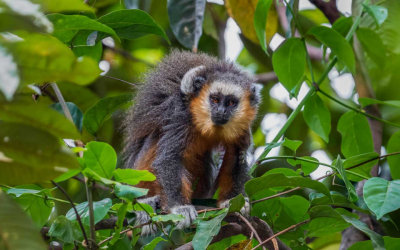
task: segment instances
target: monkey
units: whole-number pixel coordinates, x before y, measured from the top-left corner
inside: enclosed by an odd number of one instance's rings
[[[252,141],[250,128],[256,116],[260,100],[259,90],[251,76],[233,62],[223,61],[203,53],[194,53],[174,50],[144,77],[144,83],[138,87],[134,100],[134,104],[128,112],[123,125],[125,135],[123,154],[124,167],[141,170],[147,170],[157,176],[154,182],[141,182],[138,187],[149,189],[147,197],[138,201],[151,205],[155,209],[159,207],[165,212],[184,215],[185,219],[179,222],[176,227],[182,229],[190,226],[197,216],[197,211],[191,204],[192,198],[204,198],[212,196],[215,191],[219,190],[217,206],[226,207],[230,199],[244,192],[244,183],[250,179],[248,172],[247,153],[251,148]],[[213,162],[212,153],[220,149],[224,151],[222,163],[218,170]],[[137,224],[146,223],[150,218],[143,212],[137,212]],[[154,224],[142,228],[142,235],[147,235],[156,231]]]

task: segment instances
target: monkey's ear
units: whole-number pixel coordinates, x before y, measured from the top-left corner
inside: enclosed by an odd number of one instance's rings
[[[258,84],[254,83],[253,83],[251,87],[250,103],[253,107],[254,106],[258,105],[261,101],[261,95],[260,93],[262,86]]]
[[[198,72],[205,68],[203,65],[196,67],[191,69],[186,73],[182,79],[180,88],[182,93],[186,95],[192,93],[194,93],[195,89],[200,86],[196,86],[199,85],[200,81],[205,80],[203,77],[199,77],[197,76]]]

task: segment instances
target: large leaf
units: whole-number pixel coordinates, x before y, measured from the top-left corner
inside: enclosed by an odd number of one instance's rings
[[[369,209],[375,213],[378,219],[388,213],[396,210],[400,208],[400,180],[388,181],[379,177],[375,177],[368,180],[365,184],[363,189],[364,199]]]
[[[303,42],[298,38],[289,38],[279,46],[279,47],[273,54],[272,61],[274,70],[279,80],[289,93],[302,81],[304,75],[306,62],[306,53]]]
[[[63,80],[73,82],[79,84],[88,84],[95,80],[101,72],[96,62],[90,58],[84,57],[77,59],[72,51],[65,45],[57,39],[48,35],[34,33],[30,34],[20,32],[16,33],[24,40],[11,41],[9,40],[2,43],[12,54],[18,67],[22,83],[27,84],[36,83],[51,82]]]
[[[99,128],[103,122],[111,116],[113,112],[124,104],[129,103],[132,99],[132,94],[126,94],[113,97],[108,97],[100,100],[84,114],[83,121],[83,125],[86,130],[92,135],[96,136]]]
[[[296,160],[292,159],[287,159],[287,162],[293,166],[295,166],[300,165],[302,170],[303,171],[305,176],[306,176],[315,171],[319,166],[319,162],[316,158],[308,156],[305,156],[300,158],[296,158]],[[307,160],[313,161],[314,162],[304,161]],[[300,160],[301,159],[303,160]]]
[[[329,197],[332,197],[327,187],[321,183],[313,180],[309,178],[301,177],[286,177],[284,174],[278,173],[275,174],[272,174],[253,179],[249,181],[245,184],[245,190],[249,197],[253,196],[255,194],[260,191],[268,188],[277,187],[297,187],[308,188],[316,190],[324,194]]]
[[[73,40],[73,44],[72,42],[73,47],[72,49],[74,53],[77,57],[85,56],[89,57],[93,59],[97,62],[100,62],[102,58],[102,54],[103,50],[102,42],[98,42],[94,44],[93,45],[91,41],[88,45],[88,39],[94,36],[94,32],[93,32],[89,30],[84,30],[86,31],[79,31],[78,33]]]
[[[75,239],[76,241],[79,235],[80,235],[77,231],[76,224],[62,215],[61,215],[54,220],[50,228],[48,233],[50,237],[55,237],[69,243],[74,243]]]
[[[214,250],[227,249],[231,246],[239,242],[247,239],[247,237],[241,234],[233,236],[224,239],[211,245],[206,249],[209,250]]]
[[[339,121],[337,129],[342,134],[341,150],[344,156],[347,158],[365,153],[374,152],[372,134],[366,117],[358,113],[353,111],[349,111],[342,116]]]
[[[127,185],[118,184],[116,185],[115,186],[115,192],[116,196],[128,202],[132,202],[135,198],[138,198],[147,195],[147,194],[149,190],[147,189],[140,188],[134,187]]]
[[[48,220],[52,210],[52,205],[50,201],[46,200],[41,197],[30,195],[34,191],[42,191],[43,189],[38,186],[34,185],[23,185],[17,186],[15,188],[7,190],[7,194],[16,194],[14,199],[19,205],[29,216],[35,223],[40,229],[45,225]],[[48,190],[44,190],[42,195],[45,195],[49,197],[52,197]],[[26,195],[18,194],[18,189],[23,189]]]
[[[329,109],[325,105],[321,98],[320,98],[316,92],[305,104],[304,109],[303,115],[306,122],[310,129],[320,136],[328,143],[329,141],[329,135],[331,128],[331,117]]]
[[[0,183],[12,185],[35,183],[43,181],[47,181],[52,179],[71,169],[78,168],[79,164],[72,152],[62,145],[60,141],[52,135],[44,131],[27,125],[4,122],[0,123],[0,150]]]
[[[200,38],[202,34],[202,25],[204,17],[204,13],[206,4],[206,0],[167,0],[168,15],[173,33],[181,44],[190,49],[197,50],[198,43]]]
[[[70,112],[72,119],[76,127],[79,131],[82,131],[82,127],[83,115],[82,111],[80,110],[78,106],[71,102],[66,102],[67,107]],[[51,107],[52,108],[61,114],[64,115],[62,108],[60,103],[54,103],[56,104],[52,104]],[[63,138],[67,138],[69,137],[65,137]]]
[[[255,29],[254,22],[254,17],[256,8],[259,0],[225,0],[224,2],[229,16],[233,18],[240,28],[244,36],[254,43],[259,45],[259,40]],[[271,6],[271,7],[268,13],[265,30],[267,44],[270,41],[277,31],[279,24],[277,12],[275,6]]]
[[[343,219],[350,223],[356,228],[363,232],[371,238],[372,245],[374,249],[375,250],[385,250],[385,245],[382,236],[373,231],[364,223],[357,219],[356,218],[345,215],[342,215]]]
[[[351,202],[345,197],[339,194],[336,194],[332,193],[332,199],[322,194],[318,193],[310,193],[309,198],[310,196],[310,205],[311,207],[315,206],[326,205],[332,205],[338,207],[344,207],[359,211],[364,213],[368,213],[368,210],[365,210],[355,205]]]
[[[338,32],[331,28],[324,26],[318,26],[310,29],[306,34],[312,35],[322,42],[325,46],[329,47],[332,51],[338,58],[339,60],[343,61],[350,71],[350,72],[355,73],[355,59],[353,51],[351,45]]]
[[[162,28],[154,21],[152,17],[145,12],[141,10],[137,9],[131,9],[129,10],[121,10],[115,11],[100,17],[97,21],[110,27],[115,31],[119,38],[130,39],[135,39],[152,34],[158,35],[164,38],[169,42],[169,40]],[[96,41],[98,41],[108,36],[102,32],[98,33]]]
[[[120,234],[123,228],[123,224],[126,214],[128,206],[128,203],[123,203],[119,208],[117,212],[117,216],[118,218],[114,228],[115,230],[113,234],[113,236],[110,242],[111,246],[112,245],[118,240],[119,240]]]
[[[370,6],[362,4],[367,12],[374,20],[378,28],[384,22],[388,16],[388,11],[385,7],[376,5],[370,5]]]
[[[372,177],[370,172],[371,172],[372,167],[377,164],[379,160],[378,158],[379,154],[375,152],[370,152],[372,153],[367,153],[351,157],[343,161],[343,165],[345,169],[358,165],[367,161],[369,161],[369,162],[355,168],[353,168],[349,171],[360,174],[367,177]],[[351,181],[357,182],[362,180],[364,179],[360,177],[355,175],[348,172],[346,172],[348,179]],[[374,159],[376,160],[371,160]]]
[[[263,50],[268,54],[267,50],[266,35],[265,31],[267,22],[268,13],[270,9],[271,5],[273,1],[271,0],[259,0],[256,7],[254,15],[254,26],[258,39]]]
[[[152,250],[156,248],[154,247],[156,247],[158,243],[163,242],[169,242],[161,237],[157,237],[153,239],[150,243],[146,244],[143,248],[143,250]]]
[[[302,197],[297,195],[292,195],[294,196],[288,197],[280,198],[280,202],[282,205],[282,211],[286,213],[289,216],[297,223],[305,219],[305,215],[306,215],[309,208],[309,201]]]
[[[111,199],[107,198],[100,201],[94,202],[93,203],[93,207],[95,224],[97,223],[104,218],[107,214],[112,205],[112,203]],[[76,206],[76,208],[80,217],[84,225],[90,225],[89,210],[88,202],[84,202]],[[76,216],[75,212],[73,208],[72,208],[67,212],[66,217],[69,220],[76,220]]]
[[[345,221],[340,214],[336,210],[329,206],[317,206],[311,208],[309,212],[311,218],[311,222],[309,226],[309,230],[307,234],[308,237],[319,237],[332,234],[338,232],[340,232],[351,225]]]
[[[41,9],[45,12],[51,13],[58,12],[62,12],[81,11],[86,11],[91,12],[95,11],[82,1],[78,0],[56,0],[58,1],[50,0],[29,0],[32,2],[41,5]]]
[[[0,189],[0,249],[11,250],[23,250],[27,249],[34,250],[43,250],[47,249],[47,247],[39,233],[39,229],[25,213]]]
[[[101,177],[105,178],[110,179],[112,178],[112,174],[116,166],[117,160],[117,156],[114,149],[109,144],[101,142],[91,141],[86,146],[87,150],[85,151],[83,156],[84,164],[85,168],[88,168],[92,170]]]
[[[13,57],[5,48],[3,48],[0,43],[0,89],[3,93],[6,98],[6,99],[11,100],[20,83],[20,79],[17,66]]]
[[[276,219],[278,219],[281,213],[282,207],[282,205],[280,201],[280,198],[275,198],[273,199],[269,199],[264,201],[258,202],[252,205],[251,214],[252,216],[256,216],[261,219],[265,220],[269,225],[273,226]],[[251,197],[252,200],[257,200],[277,194],[276,193],[276,192],[269,189],[265,189],[265,190],[259,192]]]
[[[153,174],[146,170],[125,169],[118,169],[113,172],[113,173],[115,180],[119,182],[126,183],[132,185],[136,185],[141,181],[154,181],[156,178]]]
[[[400,249],[400,238],[394,238],[387,236],[383,236],[384,243],[385,247],[386,250],[396,250]],[[375,249],[373,248],[371,240],[366,240],[368,241],[363,241],[354,243],[348,250],[360,250],[358,249],[367,250],[371,250]]]
[[[384,68],[386,61],[386,53],[387,53],[385,45],[384,45],[382,40],[378,34],[372,30],[371,29],[363,28],[358,28],[356,32],[357,37],[361,44],[363,48],[368,55],[379,67]]]
[[[70,42],[77,34],[79,30],[87,30],[98,31],[103,32],[118,38],[114,30],[107,26],[97,21],[82,15],[69,15],[55,14],[51,14],[46,17],[54,24],[54,31],[52,35],[57,38],[61,41],[65,43]]]
[[[205,250],[210,243],[212,239],[215,235],[217,235],[221,228],[221,223],[222,221],[225,217],[228,211],[229,210],[225,209],[224,213],[223,213],[212,219],[207,221],[203,220],[199,221],[197,227],[196,233],[194,237],[192,242],[194,250]]]
[[[383,41],[389,50],[396,54],[400,53],[400,46],[399,42],[400,36],[400,29],[399,25],[400,15],[400,2],[396,0],[386,0],[388,1],[382,2],[381,6],[385,7],[388,11],[388,17],[385,22],[381,26],[378,32],[381,36]]]
[[[240,212],[240,211],[245,204],[245,200],[242,194],[240,194],[234,198],[232,198],[229,202],[229,212]]]
[[[400,163],[400,154],[396,155],[390,156],[386,159],[388,159],[388,163],[390,168],[390,172],[393,179],[400,179],[400,167],[399,169]],[[400,131],[398,131],[391,136],[389,140],[388,145],[387,147],[388,153],[400,152]]]
[[[348,180],[347,175],[347,174],[343,165],[342,159],[341,158],[339,154],[338,156],[335,165],[336,168],[340,174],[345,184],[345,186],[348,192],[348,196],[350,201],[352,202],[356,202],[358,199],[358,197],[355,189],[352,183]]]
[[[3,102],[5,103],[0,103],[1,108],[0,111],[0,119],[5,121],[18,123],[22,123],[30,125],[39,129],[43,129],[44,128],[55,136],[62,139],[79,139],[80,135],[74,125],[61,114],[51,108],[39,105],[27,105],[15,103]]]

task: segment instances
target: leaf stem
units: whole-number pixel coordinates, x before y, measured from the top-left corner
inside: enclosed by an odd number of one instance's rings
[[[335,98],[331,96],[325,92],[319,89],[318,91],[322,94],[328,98],[341,105],[349,109],[361,114],[370,118],[381,122],[387,124],[392,125],[398,127],[400,127],[400,125],[396,124],[386,120],[373,116],[367,113],[362,109],[357,109],[350,106]]]
[[[91,241],[89,242],[86,241],[88,245],[89,245],[91,249],[96,249],[98,248],[95,243],[96,243],[95,221],[94,218],[93,199],[93,188],[91,184],[89,182],[91,181],[85,177],[86,183],[85,182],[86,191],[88,202],[89,219],[90,229],[90,235]]]
[[[120,234],[121,235],[131,230],[133,230],[137,228],[140,228],[146,225],[148,225],[152,222],[150,220],[149,222],[141,224],[137,226],[131,227],[127,229],[121,231]],[[114,237],[112,236],[109,237],[102,241],[98,243],[99,246],[107,242],[108,241],[109,241]]]

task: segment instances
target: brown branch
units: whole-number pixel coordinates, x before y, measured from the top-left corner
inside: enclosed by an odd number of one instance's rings
[[[140,228],[146,225],[148,225],[152,222],[150,221],[148,222],[143,224],[130,228],[124,230],[120,232],[120,236],[121,235],[137,228]],[[109,241],[114,237],[112,236],[109,237],[102,241],[98,243],[99,246],[107,242],[108,241]]]
[[[66,197],[70,203],[72,207],[73,208],[76,215],[77,220],[82,231],[85,242],[88,242],[88,239],[85,231],[79,214],[72,200],[64,189],[57,183],[53,181],[50,182],[59,189]]]
[[[247,219],[240,214],[238,214],[238,216],[251,230],[254,235],[258,241],[258,242],[262,242],[260,237],[259,236],[257,232]],[[263,246],[263,249],[266,250],[265,246]]]
[[[323,0],[309,0],[309,2],[315,5],[328,19],[331,24],[332,24],[340,17],[340,13],[337,8],[336,4],[336,0],[325,1]]]
[[[288,193],[301,189],[301,187],[298,187],[291,189],[284,192],[279,193],[268,197],[253,201],[250,203],[254,204],[267,200],[280,196],[281,196]]]
[[[349,170],[363,165],[369,162],[375,161],[375,160],[383,158],[394,155],[396,155],[400,154],[400,152],[394,152],[392,153],[391,153],[384,155],[376,157],[361,163],[348,168],[345,170]]]
[[[258,83],[262,83],[264,84],[271,81],[278,81],[278,78],[275,72],[267,72],[269,73],[265,73],[257,74],[255,75],[257,84]]]
[[[291,230],[304,224],[306,224],[310,222],[310,220],[306,220],[306,221],[301,222],[297,224],[290,226],[290,227],[283,230],[272,236],[266,240],[262,242],[258,245],[251,250],[253,250],[257,249],[259,247],[267,243],[278,236],[283,234]]]

